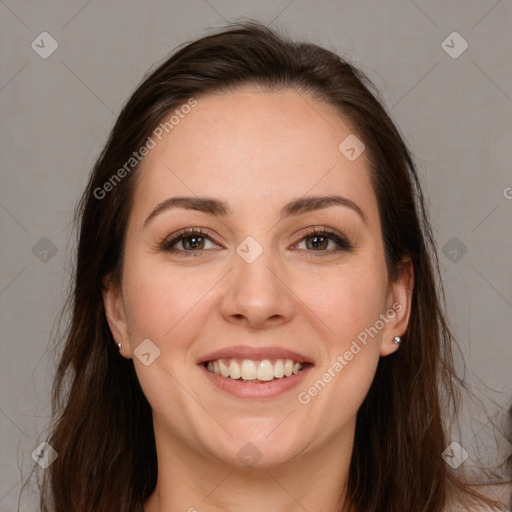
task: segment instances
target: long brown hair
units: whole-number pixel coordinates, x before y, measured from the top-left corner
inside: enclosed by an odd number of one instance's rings
[[[64,340],[54,384],[52,398],[52,425],[48,441],[59,456],[42,476],[40,505],[43,512],[138,512],[156,487],[157,459],[150,406],[139,385],[132,361],[120,357],[105,317],[101,289],[104,275],[121,281],[125,233],[140,164],[125,167],[135,151],[144,146],[161,120],[193,98],[213,92],[235,91],[248,83],[272,90],[288,87],[334,106],[350,121],[369,154],[372,185],[378,201],[387,268],[390,278],[397,279],[404,256],[412,259],[415,281],[409,325],[398,353],[380,359],[375,378],[357,416],[355,443],[349,473],[348,499],[356,512],[440,512],[446,504],[452,488],[479,502],[499,507],[499,503],[482,498],[448,467],[441,456],[448,443],[443,422],[446,404],[456,406],[458,379],[453,369],[452,352],[453,337],[443,313],[444,298],[435,246],[418,176],[410,152],[366,76],[334,53],[310,43],[292,41],[255,21],[232,25],[182,47],[145,78],[124,107],[93,170],[75,215],[79,233],[74,285],[70,296],[71,316]],[[125,165],[122,179],[112,181],[112,177]]]

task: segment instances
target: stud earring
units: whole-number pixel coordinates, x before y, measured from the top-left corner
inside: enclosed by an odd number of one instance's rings
[[[401,343],[401,338],[397,336],[395,336],[393,340],[394,343],[398,345]]]
[[[119,351],[121,351],[123,347],[123,344],[121,343],[116,344],[118,345]]]

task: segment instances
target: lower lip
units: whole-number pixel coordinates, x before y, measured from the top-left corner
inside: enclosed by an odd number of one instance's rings
[[[303,380],[308,372],[312,369],[313,365],[309,365],[297,374],[263,383],[256,383],[246,382],[241,379],[232,379],[228,377],[223,377],[211,372],[202,364],[199,366],[209,380],[216,386],[223,391],[239,398],[255,399],[274,398],[287,392],[298,386]]]

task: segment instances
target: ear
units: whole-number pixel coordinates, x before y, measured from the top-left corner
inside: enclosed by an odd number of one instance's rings
[[[381,343],[380,356],[386,356],[396,351],[400,347],[393,341],[395,336],[401,337],[406,332],[411,311],[412,296],[414,285],[414,273],[413,264],[411,259],[408,255],[402,261],[399,268],[399,276],[396,281],[390,283],[387,302],[387,313],[388,321],[383,332],[383,337]]]
[[[127,353],[131,353],[131,349],[129,344],[129,340],[125,308],[120,287],[113,279],[111,275],[106,275],[103,279],[103,286],[102,291],[103,301],[106,317],[113,337],[116,343],[123,343],[123,348],[122,350],[123,356]]]

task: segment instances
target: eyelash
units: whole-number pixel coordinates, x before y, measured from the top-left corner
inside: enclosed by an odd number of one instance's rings
[[[211,236],[200,228],[186,228],[162,240],[158,246],[160,250],[172,253],[184,253],[185,256],[197,257],[201,251],[209,249],[197,250],[192,250],[176,249],[172,247],[184,239],[191,238],[195,236],[207,239],[219,245]],[[331,254],[335,252],[344,251],[349,252],[355,249],[355,246],[346,238],[337,234],[328,228],[323,227],[321,228],[314,228],[304,234],[298,243],[303,241],[308,238],[317,237],[326,238],[333,241],[338,244],[339,248],[332,250],[320,250],[318,251],[306,249],[300,249],[314,253],[321,253],[314,256],[316,257],[325,254]]]

